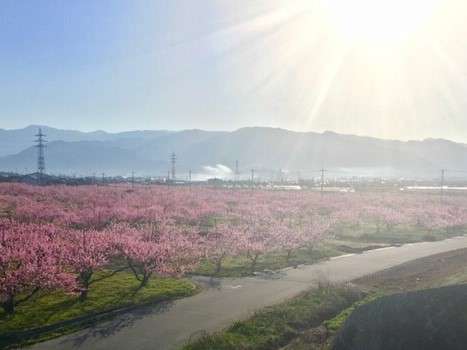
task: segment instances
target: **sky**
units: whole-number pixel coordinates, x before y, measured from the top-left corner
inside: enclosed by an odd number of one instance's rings
[[[467,4],[462,0],[391,0],[240,0],[236,1],[220,0],[84,0],[76,1],[54,0],[2,0],[0,12],[0,128],[20,128],[34,123],[68,129],[117,131],[141,129],[183,129],[232,130],[247,126],[270,126],[302,131],[326,131],[399,139],[446,138],[467,143]]]

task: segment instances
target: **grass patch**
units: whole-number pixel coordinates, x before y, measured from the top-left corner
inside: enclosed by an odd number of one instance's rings
[[[400,244],[413,243],[427,241],[436,241],[441,240],[455,236],[466,234],[467,232],[465,228],[460,228],[453,230],[432,230],[430,231],[422,227],[406,225],[399,225],[388,230],[384,225],[379,229],[374,225],[366,223],[367,224],[353,225],[342,225],[335,230],[336,238],[344,240],[358,242],[393,244]]]
[[[55,324],[82,316],[97,314],[114,309],[153,302],[163,301],[193,295],[196,291],[197,287],[187,280],[164,278],[152,278],[147,286],[138,290],[139,282],[135,280],[134,276],[126,272],[120,272],[110,278],[94,283],[89,292],[88,299],[80,303],[75,296],[70,296],[63,293],[53,293],[39,296],[19,306],[14,315],[8,315],[0,311],[0,334],[18,331],[22,331]],[[50,336],[57,336],[63,333],[48,332]],[[0,341],[0,347],[8,345]]]
[[[447,286],[461,284],[467,284],[467,267],[464,268],[464,269],[458,272],[451,275],[445,277],[438,286]]]
[[[352,313],[355,309],[365,304],[373,301],[383,295],[382,293],[373,293],[368,295],[364,298],[353,303],[353,304],[342,311],[336,316],[330,319],[325,321],[323,324],[331,335],[335,334],[344,324],[347,319]]]
[[[287,262],[286,253],[273,253],[260,256],[256,265],[255,271],[274,270],[278,270],[283,268],[305,264],[313,264],[327,258],[343,254],[343,253],[332,246],[324,244],[318,246],[313,248],[296,250]],[[198,275],[224,277],[242,277],[252,275],[250,264],[250,260],[243,256],[227,257],[223,263],[220,273],[215,274],[216,269],[214,264],[208,261],[203,261],[195,272]]]
[[[325,286],[314,289],[288,301],[265,309],[256,313],[249,319],[237,322],[224,331],[204,336],[184,346],[182,350],[235,350],[242,349],[255,350],[278,349],[288,343],[305,329],[318,326],[325,320],[331,318],[360,298],[360,293],[346,287]]]

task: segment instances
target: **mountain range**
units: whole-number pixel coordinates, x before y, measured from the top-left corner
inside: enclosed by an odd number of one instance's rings
[[[32,125],[25,128],[12,130],[0,129],[0,171],[33,172],[36,166],[37,150],[34,146],[35,135],[40,127],[47,136],[46,161],[47,171],[54,174],[70,174],[87,175],[105,173],[109,175],[127,175],[134,171],[139,175],[165,176],[170,167],[169,156],[173,151],[177,155],[176,171],[182,179],[191,170],[198,177],[232,177],[237,160],[241,177],[247,178],[253,168],[256,175],[269,178],[280,176],[311,178],[318,176],[319,169],[326,168],[331,176],[338,177],[361,176],[426,178],[437,178],[442,167],[457,174],[467,171],[467,145],[442,139],[428,139],[420,141],[400,141],[334,133],[298,132],[278,128],[256,127],[242,128],[231,132],[222,131],[186,130],[178,131],[152,130],[111,133],[103,131],[86,132],[58,129],[45,126]]]

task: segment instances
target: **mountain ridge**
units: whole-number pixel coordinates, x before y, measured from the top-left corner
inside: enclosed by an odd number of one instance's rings
[[[362,176],[437,177],[441,168],[467,170],[467,145],[449,140],[432,138],[406,141],[381,139],[375,137],[336,133],[331,131],[319,132],[298,132],[280,128],[260,127],[246,127],[231,131],[209,131],[198,129],[189,129],[177,131],[161,130],[140,130],[112,133],[100,130],[89,132],[57,129],[46,126],[32,125],[22,129],[0,129],[0,171],[24,171],[35,168],[34,135],[40,126],[48,137],[46,154],[47,169],[53,173],[68,173],[88,174],[105,172],[109,174],[123,175],[136,171],[142,175],[165,176],[169,167],[169,154],[175,152],[178,158],[177,167],[180,174],[190,171],[201,172],[207,167],[216,167],[219,163],[232,169],[238,159],[243,174],[249,173],[251,168],[264,177],[275,177],[280,169],[290,174],[301,172],[301,176],[313,177],[317,169],[326,168],[331,171],[347,173],[343,176]]]

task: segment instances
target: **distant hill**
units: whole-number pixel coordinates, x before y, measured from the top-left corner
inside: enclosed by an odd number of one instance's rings
[[[233,170],[236,159],[245,178],[253,168],[260,176],[275,177],[282,170],[285,175],[291,177],[308,177],[317,176],[317,170],[324,167],[329,170],[329,176],[395,176],[437,178],[441,168],[463,171],[467,171],[467,145],[439,139],[406,142],[326,132],[322,133],[308,132],[300,133],[282,129],[258,127],[243,128],[232,132],[195,130],[171,131],[160,130],[113,133],[98,131],[91,133],[42,127],[49,141],[46,153],[47,170],[54,173],[79,174],[105,173],[116,175],[127,175],[133,170],[142,175],[165,175],[169,167],[168,156],[173,151],[177,156],[177,170],[181,177],[191,169],[199,174],[220,164]],[[0,171],[34,171],[36,164],[36,151],[32,144],[38,125],[16,130],[0,130]]]
[[[46,152],[47,166],[48,171],[55,174],[77,174],[88,175],[95,174],[99,175],[103,172],[109,175],[129,175],[133,169],[137,169],[141,173],[148,174],[161,166],[157,161],[153,161],[140,157],[133,151],[114,146],[112,142],[96,141],[77,141],[71,142],[55,141],[48,144]],[[35,170],[37,155],[35,147],[30,147],[25,150],[17,154],[0,158],[0,168],[12,171],[17,170],[22,172],[26,169]]]
[[[150,131],[133,131],[118,133],[110,133],[103,131],[84,132],[72,130],[66,130],[58,129],[46,126],[32,125],[21,129],[0,129],[0,157],[2,156],[15,154],[31,146],[35,138],[34,136],[40,127],[46,135],[49,141],[65,141],[69,142],[78,141],[110,141],[119,142],[123,145],[133,146],[133,142],[137,143],[145,140],[149,138],[153,138],[170,133],[169,131],[160,130]]]

